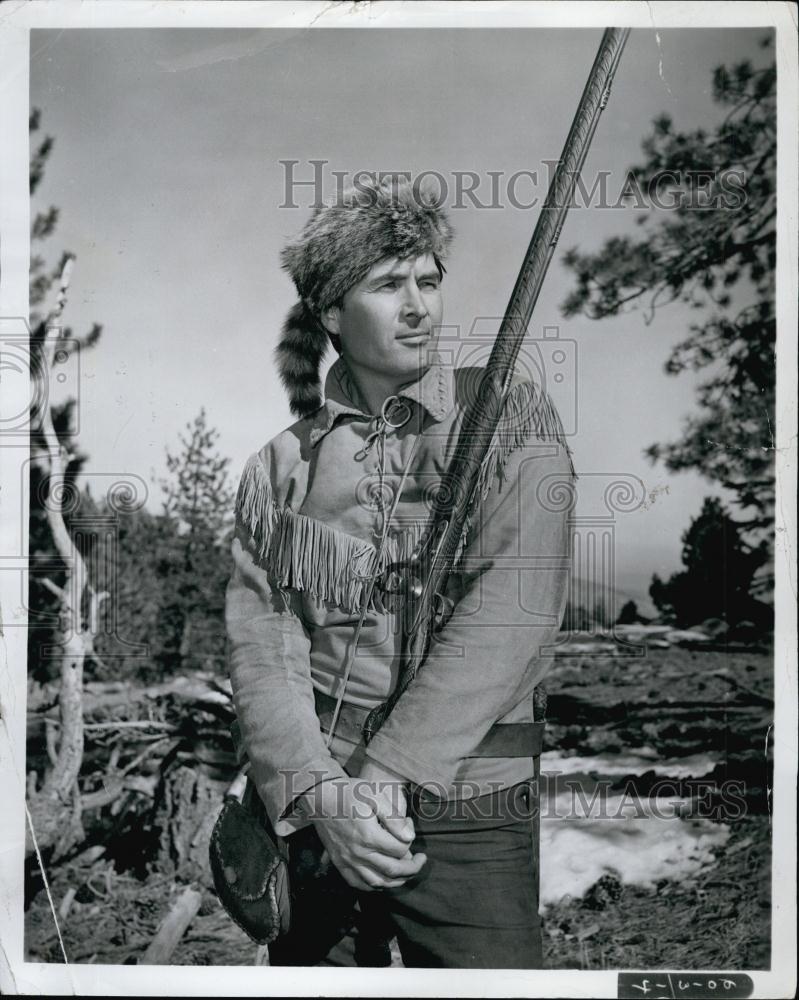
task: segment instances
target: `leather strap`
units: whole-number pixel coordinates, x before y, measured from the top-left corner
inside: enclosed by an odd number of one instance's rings
[[[471,758],[503,758],[538,757],[542,751],[545,724],[541,722],[495,724],[474,750],[465,756]],[[362,739],[362,728],[368,714],[368,709],[344,703],[341,707],[336,726],[337,733],[357,743]],[[315,690],[316,711],[323,731],[328,731],[336,706],[336,698]]]

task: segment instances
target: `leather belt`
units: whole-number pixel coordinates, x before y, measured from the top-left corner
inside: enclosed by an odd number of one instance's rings
[[[542,751],[545,723],[541,722],[494,724],[475,749],[465,756],[471,758],[501,758],[538,757]],[[370,709],[343,703],[336,726],[336,734],[358,743],[362,738],[362,728]],[[323,731],[328,733],[335,709],[336,698],[315,690],[314,694],[317,714]]]

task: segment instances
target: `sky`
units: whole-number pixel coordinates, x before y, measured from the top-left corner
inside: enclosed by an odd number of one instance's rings
[[[444,285],[446,333],[461,360],[487,354],[531,235],[546,187],[547,161],[558,157],[600,39],[597,29],[104,30],[40,30],[31,32],[31,106],[41,109],[41,132],[56,140],[33,207],[59,206],[61,219],[46,252],[53,262],[65,247],[77,254],[64,320],[78,335],[99,321],[103,336],[59,391],[79,396],[80,448],[89,455],[85,477],[131,472],[149,483],[148,507],[159,511],[166,452],[204,406],[235,483],[247,457],[292,421],[271,357],[281,324],[296,295],[278,262],[280,246],[306,222],[316,190],[309,185],[291,188],[286,161],[295,160],[294,179],[313,179],[312,160],[321,160],[322,196],[335,193],[334,171],[435,171],[443,177],[456,238]],[[645,591],[653,571],[666,575],[680,568],[680,537],[708,495],[730,496],[693,473],[670,474],[642,454],[647,445],[679,438],[682,420],[693,408],[696,376],[669,377],[662,370],[670,349],[702,315],[676,302],[646,321],[644,308],[601,321],[563,317],[560,306],[574,282],[561,260],[565,248],[597,249],[609,235],[642,232],[635,222],[643,209],[584,207],[571,210],[531,324],[528,357],[537,361],[565,422],[581,483],[578,516],[608,515],[596,488],[618,476],[639,477],[648,500],[636,511],[616,515],[616,581],[633,594]],[[723,115],[710,94],[713,67],[747,58],[762,64],[761,29],[677,29],[632,32],[583,172],[589,184],[603,170],[614,202],[630,165],[641,161],[640,143],[655,116],[666,111],[679,129],[711,128]],[[456,172],[477,173],[475,192],[482,205],[490,201],[492,170],[498,177],[500,208],[475,207],[465,195],[457,205]],[[540,343],[545,327],[565,344],[567,377],[555,385],[551,343]]]

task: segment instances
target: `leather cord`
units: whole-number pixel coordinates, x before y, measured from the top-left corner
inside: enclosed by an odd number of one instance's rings
[[[365,454],[376,441],[378,449],[378,471],[380,479],[378,489],[379,502],[382,518],[379,543],[375,553],[374,567],[363,593],[362,604],[336,699],[336,703],[326,741],[326,748],[330,747],[340,714],[365,618],[377,579],[380,574],[380,567],[388,536],[389,525],[393,519],[408,477],[421,434],[415,437],[389,512],[386,517],[383,501],[383,490],[385,471],[385,440],[388,429],[397,430],[406,424],[412,415],[408,403],[395,396],[390,396],[385,401],[381,410],[378,428],[367,439],[363,448],[358,454]],[[395,417],[391,420],[391,409],[397,405],[405,410],[405,417],[400,421]]]

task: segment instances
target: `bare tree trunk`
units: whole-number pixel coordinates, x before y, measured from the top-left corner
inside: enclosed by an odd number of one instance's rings
[[[41,415],[46,454],[41,461],[48,478],[48,489],[44,504],[47,518],[57,552],[65,564],[65,580],[61,588],[48,579],[43,582],[59,599],[59,627],[57,631],[57,644],[60,648],[59,731],[54,761],[38,790],[32,781],[29,805],[32,823],[40,850],[54,849],[57,854],[63,853],[82,837],[81,808],[78,779],[83,757],[83,674],[84,662],[92,647],[92,635],[85,631],[81,607],[83,595],[88,586],[85,564],[70,536],[63,515],[63,505],[66,488],[65,474],[71,457],[59,440],[54,427],[49,403]],[[61,332],[60,323],[70,279],[72,260],[68,259],[62,272],[56,306],[48,316],[43,350],[44,363],[34,374],[34,378],[48,379],[53,367],[57,345]],[[97,595],[89,588],[91,615],[97,615],[99,604],[106,595]],[[40,386],[40,398],[50,399],[46,386]],[[27,854],[34,849],[28,830]]]

